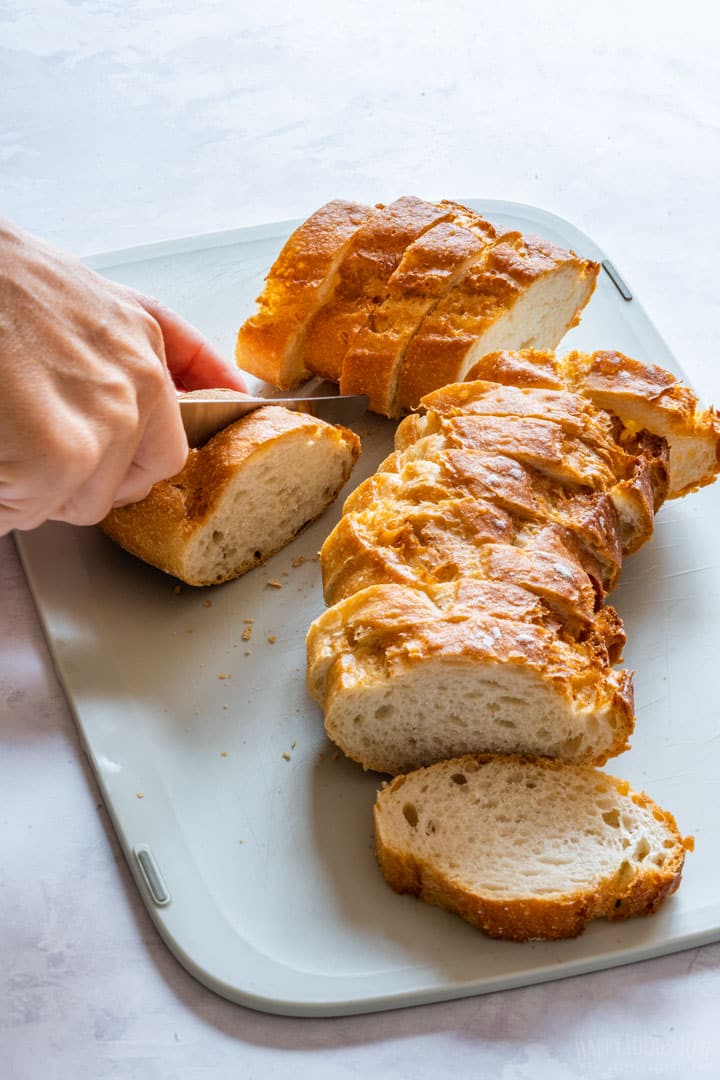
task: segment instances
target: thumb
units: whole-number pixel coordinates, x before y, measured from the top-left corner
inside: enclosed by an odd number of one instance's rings
[[[163,335],[167,365],[174,382],[181,388],[189,390],[208,388],[226,388],[247,392],[247,386],[238,369],[229,363],[194,326],[155,299],[133,292],[136,301],[157,321]]]

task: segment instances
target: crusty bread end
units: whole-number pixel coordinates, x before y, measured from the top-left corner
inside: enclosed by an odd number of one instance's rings
[[[354,433],[309,416],[276,406],[260,408],[218,433],[205,445],[190,452],[185,468],[173,478],[157,483],[143,501],[115,509],[100,523],[105,533],[129,552],[192,586],[213,585],[235,578],[263,562],[288,543],[332,502],[349,476],[359,452],[359,440]]]

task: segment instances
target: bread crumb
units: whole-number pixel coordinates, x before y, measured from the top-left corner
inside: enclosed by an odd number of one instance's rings
[[[208,608],[212,607],[212,600],[208,599],[203,602],[203,607]]]
[[[136,798],[139,799],[145,798],[144,797],[144,792],[137,792],[136,794]]]
[[[292,740],[291,745],[291,749],[295,749],[297,742],[296,740]]]
[[[182,589],[181,585],[177,584],[176,583],[173,590],[176,595],[177,595],[181,594],[182,590]]]
[[[228,753],[227,751],[223,751],[219,753],[221,757],[226,758],[228,757]]]
[[[331,756],[331,760],[336,761],[339,759],[339,754],[336,750]]]
[[[285,760],[289,762],[291,760],[291,756],[289,752],[285,751],[287,752],[283,752],[282,757]]]
[[[252,634],[252,626],[248,625],[244,630],[241,636],[243,641],[250,641]]]
[[[240,839],[239,842],[239,844],[243,844],[244,842],[244,840]]]
[[[252,654],[251,651],[252,650],[245,650],[244,653],[245,656],[249,656]]]
[[[243,621],[246,624],[250,624],[254,623],[255,619],[253,618],[244,618]]]
[[[186,635],[187,634],[191,634],[194,633],[194,628],[189,628],[185,630]]]
[[[222,674],[218,674],[217,678],[220,680],[226,680],[232,678],[231,674],[227,673],[220,673]]]
[[[270,633],[267,637],[267,640],[269,644],[275,644],[277,639],[275,634]]]
[[[224,704],[223,707],[224,710],[228,710],[229,706],[226,704]]]
[[[315,562],[319,562],[320,560],[320,552],[317,552],[316,554],[312,556],[312,561]]]
[[[298,567],[304,564],[307,558],[303,555],[301,555],[292,560],[292,567]]]
[[[282,582],[274,579],[267,580],[266,586],[278,589],[281,589],[283,586]]]

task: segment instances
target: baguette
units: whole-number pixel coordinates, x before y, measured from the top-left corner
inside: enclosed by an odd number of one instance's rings
[[[595,287],[599,265],[537,238],[500,230],[469,208],[448,200],[434,203],[407,195],[386,206],[367,207],[337,200],[323,207],[293,234],[270,271],[257,311],[239,329],[236,352],[238,366],[285,389],[314,374],[340,383],[342,393],[367,393],[372,411],[394,418],[415,408],[423,395],[448,383],[463,380],[469,367],[485,353],[497,348],[555,347],[566,330],[576,324]]]
[[[215,435],[206,445],[190,451],[185,468],[173,478],[155,484],[145,500],[112,510],[100,524],[105,533],[128,552],[192,586],[214,585],[237,577],[265,561],[286,544],[332,502],[348,478],[359,453],[359,439],[352,432],[301,413],[273,405],[257,409]]]
[[[324,592],[330,609],[313,623],[308,634],[308,687],[324,710],[326,731],[344,752],[366,768],[397,773],[462,753],[526,753],[598,765],[625,749],[634,724],[631,674],[613,670],[625,643],[622,622],[605,600],[618,579],[623,557],[651,538],[655,514],[668,493],[673,473],[666,440],[661,433],[667,410],[663,402],[653,434],[596,405],[573,367],[573,384],[551,353],[494,354],[499,381],[492,381],[493,361],[485,357],[477,381],[447,386],[424,397],[421,413],[405,418],[396,431],[396,449],[348,499],[341,519],[321,550]],[[676,456],[675,492],[710,481],[716,473],[714,413],[699,413],[679,386],[673,396],[686,402],[681,438],[694,439],[696,422],[714,454]],[[519,387],[510,380],[519,368]]]
[[[693,838],[682,838],[673,816],[623,782],[589,767],[522,757],[464,756],[395,779],[379,792],[374,809],[376,854],[383,876],[397,892],[414,894],[425,901],[455,913],[490,936],[517,941],[562,939],[579,935],[593,918],[622,919],[654,912],[680,885],[686,851],[693,849]]]

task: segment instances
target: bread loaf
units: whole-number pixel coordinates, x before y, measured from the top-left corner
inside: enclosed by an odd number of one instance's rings
[[[236,351],[238,365],[281,387],[293,386],[312,373],[339,382],[343,393],[367,393],[372,410],[393,418],[416,407],[424,393],[464,378],[470,366],[485,353],[493,349],[554,348],[568,328],[575,325],[595,286],[599,265],[535,237],[499,230],[469,208],[448,200],[433,203],[407,195],[386,206],[380,204],[373,209],[337,202],[324,206],[293,234],[272,268],[257,312],[240,327]]]
[[[314,622],[308,636],[308,687],[324,709],[327,733],[348,755],[366,767],[395,774],[462,753],[526,753],[599,764],[626,748],[633,725],[631,676],[612,668],[621,658],[624,635],[620,618],[605,602],[618,577],[623,559],[651,537],[655,513],[671,489],[676,494],[710,481],[717,473],[719,432],[714,412],[699,410],[693,394],[673,381],[673,400],[683,401],[683,423],[675,420],[672,435],[678,446],[695,448],[669,457],[666,437],[668,404],[648,401],[642,416],[650,431],[640,430],[625,407],[627,379],[619,375],[625,419],[594,404],[595,385],[584,391],[583,374],[595,370],[576,353],[562,361],[547,353],[527,351],[486,357],[474,372],[484,378],[435,390],[422,400],[422,413],[407,417],[396,429],[396,451],[347,500],[341,520],[322,546],[321,557],[325,597],[331,608]],[[644,366],[632,360],[627,369],[641,386]]]
[[[191,449],[184,469],[173,478],[157,483],[143,501],[115,509],[100,524],[106,534],[132,554],[191,585],[211,585],[230,580],[259,565],[294,538],[332,502],[347,479],[359,452],[359,440],[354,433],[301,413],[273,405],[257,409],[223,430],[199,449]]]
[[[672,816],[625,783],[590,767],[521,757],[465,756],[397,778],[379,792],[374,810],[376,852],[384,877],[397,892],[415,894],[427,902],[456,913],[492,937],[521,941],[573,937],[581,932],[595,918],[621,919],[653,912],[680,884],[686,850],[693,850],[692,838],[683,839]]]

